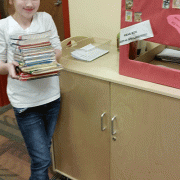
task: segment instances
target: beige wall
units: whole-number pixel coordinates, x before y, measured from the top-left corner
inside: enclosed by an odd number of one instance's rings
[[[120,30],[120,18],[121,0],[69,0],[70,22],[71,36],[86,36],[103,38],[110,39],[112,40],[112,44],[116,45],[116,38],[117,34]]]

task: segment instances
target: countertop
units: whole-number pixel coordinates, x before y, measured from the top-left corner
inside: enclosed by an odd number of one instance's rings
[[[110,48],[110,52],[107,54],[91,62],[87,62],[79,60],[76,60],[70,57],[62,57],[60,61],[60,62],[63,66],[65,71],[73,72],[76,73],[103,80],[135,88],[155,93],[175,98],[180,99],[180,89],[178,89],[146,81],[125,76],[119,74],[119,53],[117,50],[116,46],[111,45]]]

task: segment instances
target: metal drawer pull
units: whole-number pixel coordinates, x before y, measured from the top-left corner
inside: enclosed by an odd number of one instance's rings
[[[114,116],[111,120],[111,126],[112,130],[111,128],[112,132],[112,135],[115,135],[116,133],[116,131],[114,129],[114,121],[116,118],[116,116]]]
[[[103,119],[106,113],[104,112],[101,116],[101,131],[103,131],[107,128],[105,127],[103,127],[103,123],[104,125],[103,120]]]

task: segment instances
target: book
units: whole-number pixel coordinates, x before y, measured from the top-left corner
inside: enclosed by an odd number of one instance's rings
[[[27,61],[30,60],[35,60],[47,58],[51,58],[55,56],[54,50],[53,52],[47,53],[46,52],[44,53],[40,52],[42,53],[35,55],[34,54],[26,56],[22,56],[20,55],[14,54],[14,58],[17,59],[26,61],[27,59]]]
[[[33,75],[21,73],[20,76],[19,80],[22,81],[34,80],[44,78],[55,76],[58,76],[59,75],[59,71],[56,71],[52,73],[46,73],[39,75]]]
[[[64,69],[63,68],[62,65],[61,65],[57,63],[53,62],[54,63],[53,66],[46,64],[41,65],[37,65],[30,67],[18,67],[18,69],[17,73],[19,76],[19,80],[21,81],[35,79],[43,77],[43,78],[52,76],[57,75],[59,74],[60,70]]]
[[[19,63],[20,67],[24,67],[22,66],[26,67],[31,66],[33,64],[41,63],[42,62],[47,62],[45,61],[50,62],[54,62],[55,60],[55,58],[53,57],[51,58],[45,58],[37,60],[32,60],[26,61],[17,59],[15,60]]]
[[[47,32],[43,33],[26,35],[22,35],[17,38],[11,37],[11,45],[13,49],[14,56],[14,60],[18,62],[19,66],[15,69],[18,69],[19,80],[22,81],[40,78],[43,77],[43,78],[52,76],[57,75],[58,75],[59,71],[63,69],[63,68],[60,64],[56,62],[55,52],[54,49],[51,44],[49,36],[50,32]]]
[[[46,67],[45,69],[45,67],[41,69],[41,68],[35,70],[30,73],[33,75],[37,75],[47,73],[51,73],[58,72],[64,68],[60,65],[55,66],[57,67],[50,67],[52,68]]]
[[[17,55],[24,56],[28,56],[34,54],[40,54],[46,52],[54,52],[54,48],[51,47],[53,46],[42,46],[44,47],[30,48],[26,49],[22,49],[20,53],[19,49],[18,51],[14,51],[15,54]]]
[[[37,48],[41,48],[51,46],[51,43],[49,42],[43,42],[45,43],[41,43],[30,45],[24,45],[20,46],[19,44],[15,44],[11,43],[11,47],[15,53],[16,52],[18,53],[21,52],[19,53],[26,51],[27,49],[27,52],[29,48],[30,49],[35,48],[33,49]]]
[[[33,34],[35,33],[31,34],[25,34],[21,35],[17,34],[10,36],[10,39],[13,40],[22,40],[33,39],[37,39],[49,37],[51,36],[51,31],[46,31],[44,32],[39,33]]]
[[[26,49],[26,50],[31,48],[35,48],[42,47],[51,46],[51,43],[49,42],[42,42],[44,43],[33,44],[29,45],[31,44],[27,45],[24,45],[18,46],[18,49],[21,50],[20,52]]]
[[[23,66],[28,67],[35,66],[36,65],[49,64],[53,62],[53,60],[43,60],[39,61],[27,62],[26,61],[23,65]]]
[[[49,38],[45,37],[47,38],[35,39],[30,39],[17,41],[17,42],[13,44],[15,44],[19,46],[32,45],[34,45],[48,42],[50,41]]]
[[[37,64],[33,66],[28,66],[30,67],[27,66],[19,67],[22,72],[29,73],[31,74],[33,71],[36,71],[40,69],[43,70],[41,69],[46,69],[47,71],[47,67],[49,69],[56,67],[63,67],[61,65],[54,61],[48,64]]]
[[[43,78],[52,76],[57,75],[59,75],[59,71],[63,69],[63,67],[59,64],[58,63],[57,67],[53,67],[49,68],[47,66],[45,70],[44,68],[42,69],[38,69],[40,70],[35,69],[31,69],[31,70],[24,72],[20,70],[22,69],[18,68],[19,70],[18,72],[19,78],[22,82],[23,81],[35,79],[43,77]]]
[[[46,38],[51,36],[51,31],[48,31],[44,32],[33,34],[22,35],[21,34],[20,39],[39,39]]]

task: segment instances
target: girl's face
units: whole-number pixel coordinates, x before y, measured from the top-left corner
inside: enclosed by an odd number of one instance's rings
[[[33,15],[37,12],[38,9],[40,4],[40,0],[9,0],[10,5],[12,5],[13,6],[15,11],[14,16],[18,17],[19,18],[27,19],[28,20],[32,19]]]

